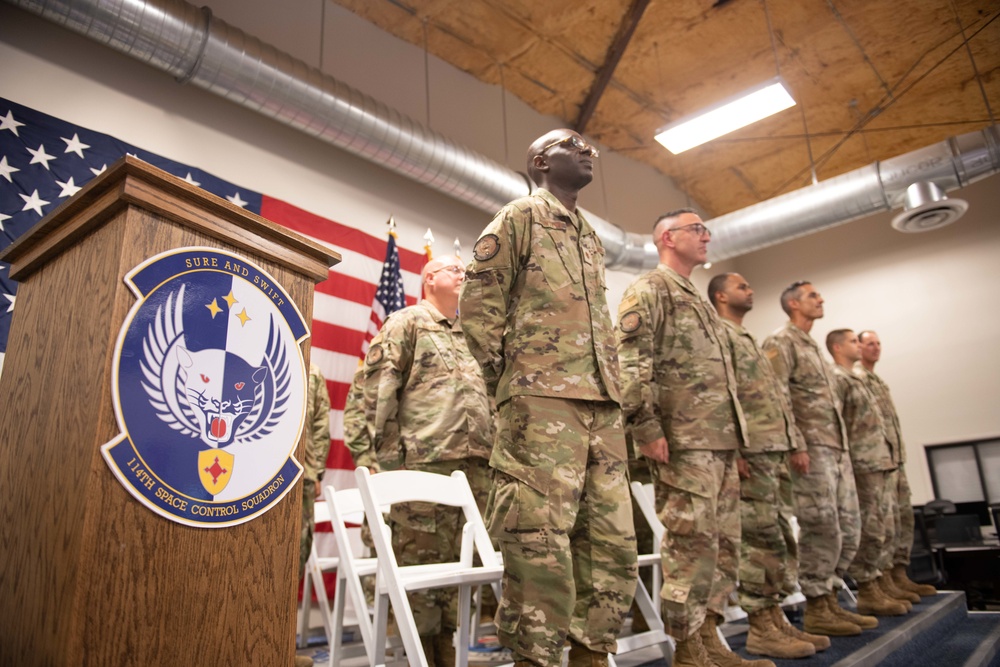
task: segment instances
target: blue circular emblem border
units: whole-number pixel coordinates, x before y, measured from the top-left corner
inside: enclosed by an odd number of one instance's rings
[[[305,419],[307,375],[300,344],[310,336],[307,324],[293,301],[281,285],[269,274],[249,259],[217,248],[201,247],[184,247],[164,252],[146,260],[126,274],[124,281],[139,299],[126,316],[118,337],[113,358],[112,383],[112,400],[121,434],[102,446],[102,453],[112,472],[129,493],[149,509],[172,521],[193,527],[220,528],[241,524],[260,516],[279,502],[297,482],[304,469],[292,455]],[[123,347],[133,327],[136,316],[147,302],[162,287],[182,275],[197,279],[199,273],[228,275],[247,281],[268,296],[281,317],[277,324],[291,334],[296,354],[289,361],[291,380],[300,384],[302,398],[295,435],[287,445],[287,456],[276,472],[255,490],[240,497],[221,502],[203,499],[191,494],[190,490],[171,485],[157,471],[157,466],[144,459],[128,427],[119,386]],[[125,363],[137,363],[133,358]]]

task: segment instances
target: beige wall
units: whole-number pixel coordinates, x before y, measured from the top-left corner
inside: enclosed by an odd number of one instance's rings
[[[776,298],[784,284],[803,275],[815,281],[828,300],[827,317],[816,325],[817,339],[838,326],[872,327],[880,331],[886,356],[879,370],[892,385],[905,429],[916,501],[931,497],[922,445],[1000,433],[998,321],[993,295],[1000,273],[1000,206],[996,177],[959,194],[974,203],[971,213],[951,227],[923,235],[905,236],[888,229],[888,216],[878,216],[696,272],[694,280],[702,288],[713,273],[734,268],[745,273],[758,292],[757,307],[746,324],[761,337],[783,322]],[[438,239],[437,252],[448,252],[456,236],[468,251],[490,216],[196,88],[180,85],[166,75],[6,4],[0,4],[0,62],[4,63],[0,95],[58,117],[109,134],[338,221],[381,235],[388,214],[395,214],[404,246],[417,249],[428,226]],[[426,89],[430,89],[430,127],[516,170],[523,170],[523,151],[529,141],[559,123],[537,114],[496,86],[487,86],[431,57],[427,84],[422,50],[390,37],[338,7],[309,0],[276,3],[256,2],[250,13],[244,0],[213,0],[208,3],[219,17],[326,71],[423,123],[428,121]],[[645,234],[659,212],[690,203],[668,178],[623,156],[607,152],[600,158],[597,178],[581,197],[583,206],[625,228]],[[633,274],[610,273],[609,300],[614,310]]]

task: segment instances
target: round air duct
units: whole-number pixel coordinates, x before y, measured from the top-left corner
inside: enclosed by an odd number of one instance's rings
[[[968,202],[958,199],[949,199],[941,188],[931,182],[917,182],[909,185],[905,192],[903,212],[894,217],[891,223],[892,227],[898,231],[908,233],[915,233],[928,231],[942,227],[955,221],[964,215],[968,208]]]

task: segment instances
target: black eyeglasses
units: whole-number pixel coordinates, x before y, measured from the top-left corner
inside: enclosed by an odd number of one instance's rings
[[[555,146],[562,144],[566,144],[582,153],[588,153],[595,158],[599,157],[599,150],[582,139],[578,136],[573,135],[553,142],[542,148],[538,155],[544,155],[547,150]]]
[[[711,237],[712,233],[708,227],[701,223],[694,223],[678,227],[670,228],[666,231],[672,231],[689,230],[696,234],[698,237],[705,235]]]

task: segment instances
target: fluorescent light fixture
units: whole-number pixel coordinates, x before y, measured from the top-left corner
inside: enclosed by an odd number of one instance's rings
[[[794,101],[781,78],[777,77],[697,113],[658,129],[655,139],[675,155],[753,123],[795,105]]]

